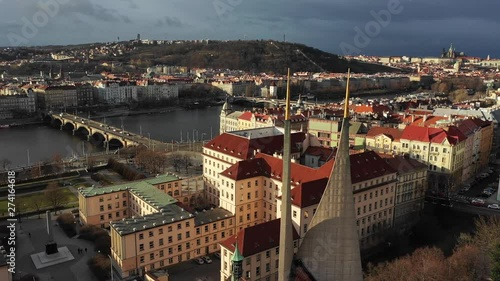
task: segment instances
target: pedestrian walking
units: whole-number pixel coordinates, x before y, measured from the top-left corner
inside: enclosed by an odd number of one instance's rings
[[[30,239],[31,237],[31,233],[29,231],[28,235]]]
[[[85,253],[87,253],[87,248],[85,248]]]

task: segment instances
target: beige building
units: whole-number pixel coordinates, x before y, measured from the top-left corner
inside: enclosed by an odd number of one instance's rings
[[[163,175],[154,178],[105,187],[96,187],[80,188],[78,191],[79,195],[80,217],[81,222],[87,224],[98,225],[106,228],[109,222],[119,220],[133,216],[141,216],[158,212],[162,207],[178,201],[187,206],[194,206],[202,200],[204,201],[204,193],[203,184],[201,179],[187,179],[183,180],[173,175]]]
[[[44,85],[33,89],[37,96],[37,103],[39,108],[51,110],[52,109],[59,109],[71,107],[76,107],[78,104],[77,92],[76,87],[71,85],[67,86],[48,86]]]
[[[357,222],[361,249],[366,249],[376,245],[384,239],[384,232],[393,227],[393,221],[395,202],[395,195],[397,183],[397,172],[379,156],[375,153],[370,151],[357,154],[350,155],[351,173],[351,178],[353,189]],[[320,168],[316,180],[305,182],[300,185],[296,186],[292,189],[292,221],[296,230],[300,235],[301,239],[303,239],[308,229],[326,187],[328,179],[328,174],[332,169],[334,161],[330,161]],[[278,204],[277,213],[279,218],[281,211],[281,200],[278,198]],[[307,170],[303,172],[310,174],[311,172]],[[292,171],[292,177],[296,176]]]
[[[394,156],[382,155],[387,163],[398,173],[397,179],[397,185],[395,195],[394,220],[394,228],[402,232],[408,230],[419,221],[424,206],[425,194],[428,185],[427,170],[427,165],[424,164],[414,159],[402,156]]]
[[[390,128],[374,127],[368,132],[366,142],[366,148],[378,152],[399,155],[407,155],[411,158],[428,165],[430,186],[439,190],[444,190],[448,188],[455,189],[462,183],[462,175],[464,164],[466,145],[466,137],[457,126],[450,126],[443,128],[433,128],[410,125],[401,130]]]
[[[229,183],[222,184],[220,173],[242,160],[250,159],[259,152],[265,153],[271,155],[283,149],[283,132],[274,127],[241,131],[237,131],[221,134],[203,146],[203,176],[205,183],[205,190],[207,194],[207,199],[210,204],[227,208],[220,204],[221,190],[221,186],[225,186]],[[292,134],[291,139],[294,144],[292,154],[295,159],[299,159],[303,148],[308,146],[305,133],[298,132]]]
[[[279,237],[280,231],[280,219],[276,219],[240,230],[238,233],[221,242],[221,260],[220,281],[227,281],[232,274],[232,259],[237,245],[238,251],[242,259],[242,275],[245,280],[278,280]],[[294,248],[294,252],[297,251],[299,235],[294,230],[293,234]]]
[[[197,213],[188,211],[178,204],[174,203],[163,207],[157,212],[140,217],[134,217],[110,223],[111,247],[111,255],[113,259],[113,265],[122,278],[137,274],[142,275],[149,271],[175,264],[219,251],[219,243],[223,241],[235,233],[234,226],[234,218],[230,212],[220,208],[212,209]]]

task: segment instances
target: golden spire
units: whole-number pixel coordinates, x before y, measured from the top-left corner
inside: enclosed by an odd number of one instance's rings
[[[349,116],[349,91],[350,73],[350,68],[348,68],[347,80],[346,89],[345,107],[344,112],[344,118],[348,118]]]
[[[286,99],[286,107],[285,116],[285,120],[290,120],[290,68],[288,68],[287,81]]]

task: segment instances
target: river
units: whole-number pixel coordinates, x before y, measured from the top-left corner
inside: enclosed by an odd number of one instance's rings
[[[104,148],[94,146],[81,137],[72,135],[71,131],[62,131],[45,125],[31,125],[33,126],[18,127],[6,129],[0,129],[0,165],[2,165],[3,159],[7,159],[11,162],[9,168],[24,166],[38,162],[52,159],[57,153],[63,157],[70,157],[74,155],[83,155],[83,153],[100,151]],[[174,110],[170,112],[130,116],[94,119],[118,127],[122,126],[125,130],[144,135],[160,141],[180,141],[182,132],[182,141],[193,140],[193,134],[197,140],[207,140],[219,134],[219,117],[221,106],[195,110]]]

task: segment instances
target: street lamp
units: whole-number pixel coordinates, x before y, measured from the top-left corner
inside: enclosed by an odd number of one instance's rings
[[[112,257],[108,254],[106,254],[110,260],[110,271],[111,281],[115,280],[114,279],[113,274],[113,264]],[[98,252],[104,255],[99,249]]]

